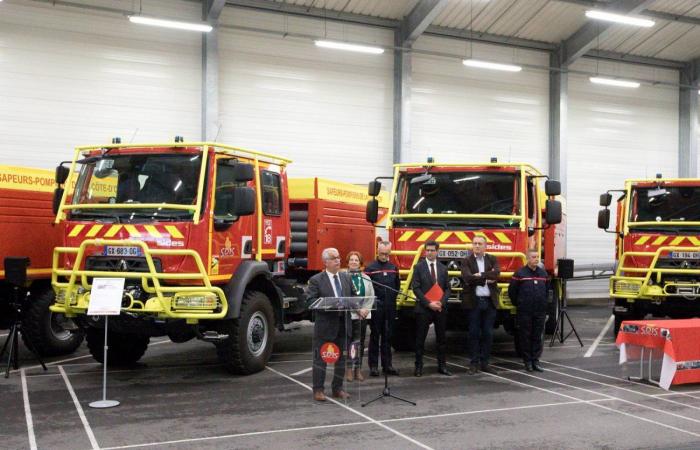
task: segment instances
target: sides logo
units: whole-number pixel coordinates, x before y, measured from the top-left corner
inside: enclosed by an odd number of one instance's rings
[[[335,364],[338,360],[340,356],[340,349],[335,343],[331,342],[326,342],[321,346],[320,351],[320,355],[322,360],[328,364]]]

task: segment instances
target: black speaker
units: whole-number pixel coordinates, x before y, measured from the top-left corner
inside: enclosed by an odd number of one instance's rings
[[[27,269],[30,264],[30,259],[27,257],[6,257],[4,260],[4,268],[6,281],[15,286],[24,287],[27,281]]]
[[[557,259],[558,269],[558,274],[559,278],[566,279],[573,278],[574,274],[574,259]]]

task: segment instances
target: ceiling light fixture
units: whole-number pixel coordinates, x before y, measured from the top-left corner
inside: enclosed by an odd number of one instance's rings
[[[357,52],[375,54],[380,54],[384,53],[384,49],[380,47],[356,44],[335,41],[323,40],[315,40],[314,42],[316,46],[326,48]]]
[[[642,27],[651,27],[655,25],[654,20],[645,19],[607,12],[594,10],[588,10],[585,14],[588,18],[631,25]]]
[[[186,22],[162,19],[155,18],[139,15],[129,15],[129,20],[133,23],[170,28],[191,31],[204,32],[209,33],[213,28],[210,24],[204,23]]]
[[[486,61],[475,59],[464,59],[462,62],[464,66],[479,68],[512,72],[520,72],[522,69],[522,67],[517,65],[505,64]]]
[[[616,79],[601,77],[595,76],[597,77],[589,77],[590,82],[597,84],[619,87],[632,88],[636,88],[640,87],[640,83],[635,81]]]

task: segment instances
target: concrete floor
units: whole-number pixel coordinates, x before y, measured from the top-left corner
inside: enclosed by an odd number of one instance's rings
[[[353,397],[345,404],[337,402],[316,403],[311,400],[310,345],[311,328],[307,326],[280,335],[267,371],[246,377],[229,376],[219,365],[212,345],[194,341],[181,345],[155,339],[138,367],[109,371],[108,398],[120,400],[121,406],[104,410],[91,409],[87,404],[101,398],[101,366],[92,360],[84,346],[71,356],[53,360],[44,373],[22,348],[24,371],[12,373],[9,380],[0,379],[0,448],[14,449],[35,447],[48,449],[131,448],[307,448],[421,448],[675,448],[700,448],[700,386],[678,386],[669,393],[655,386],[629,382],[623,378],[637,369],[617,366],[618,355],[609,330],[590,357],[584,357],[610,317],[609,306],[573,306],[568,310],[585,344],[582,349],[572,335],[566,342],[544,350],[544,374],[525,374],[514,354],[510,338],[501,331],[495,337],[494,362],[499,374],[467,376],[463,333],[449,333],[449,361],[454,377],[436,375],[434,359],[427,359],[424,378],[412,377],[413,354],[395,353],[395,364],[402,376],[390,378],[392,393],[417,402],[417,407],[386,398],[363,408],[360,404],[382,392],[382,377],[346,386]],[[431,330],[428,346],[429,355],[434,351],[434,336]]]

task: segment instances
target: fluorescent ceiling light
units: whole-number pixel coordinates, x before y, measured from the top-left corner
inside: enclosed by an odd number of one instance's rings
[[[129,16],[129,20],[133,23],[156,26],[177,29],[202,32],[211,32],[213,28],[210,24],[202,23],[184,22],[178,21],[161,19],[137,15]]]
[[[380,54],[384,53],[384,49],[379,47],[355,44],[343,42],[323,40],[315,40],[314,42],[316,46],[326,48],[358,52],[365,53],[376,54]]]
[[[498,70],[512,72],[518,72],[522,70],[522,67],[517,65],[505,64],[486,61],[474,59],[466,59],[462,61],[465,66],[472,67],[488,69],[493,70]]]
[[[640,83],[635,81],[622,80],[602,77],[590,77],[589,79],[592,83],[620,87],[632,88],[636,88],[640,87]]]
[[[643,27],[652,27],[655,23],[653,20],[645,19],[601,11],[589,10],[584,14],[589,18],[613,22]]]

